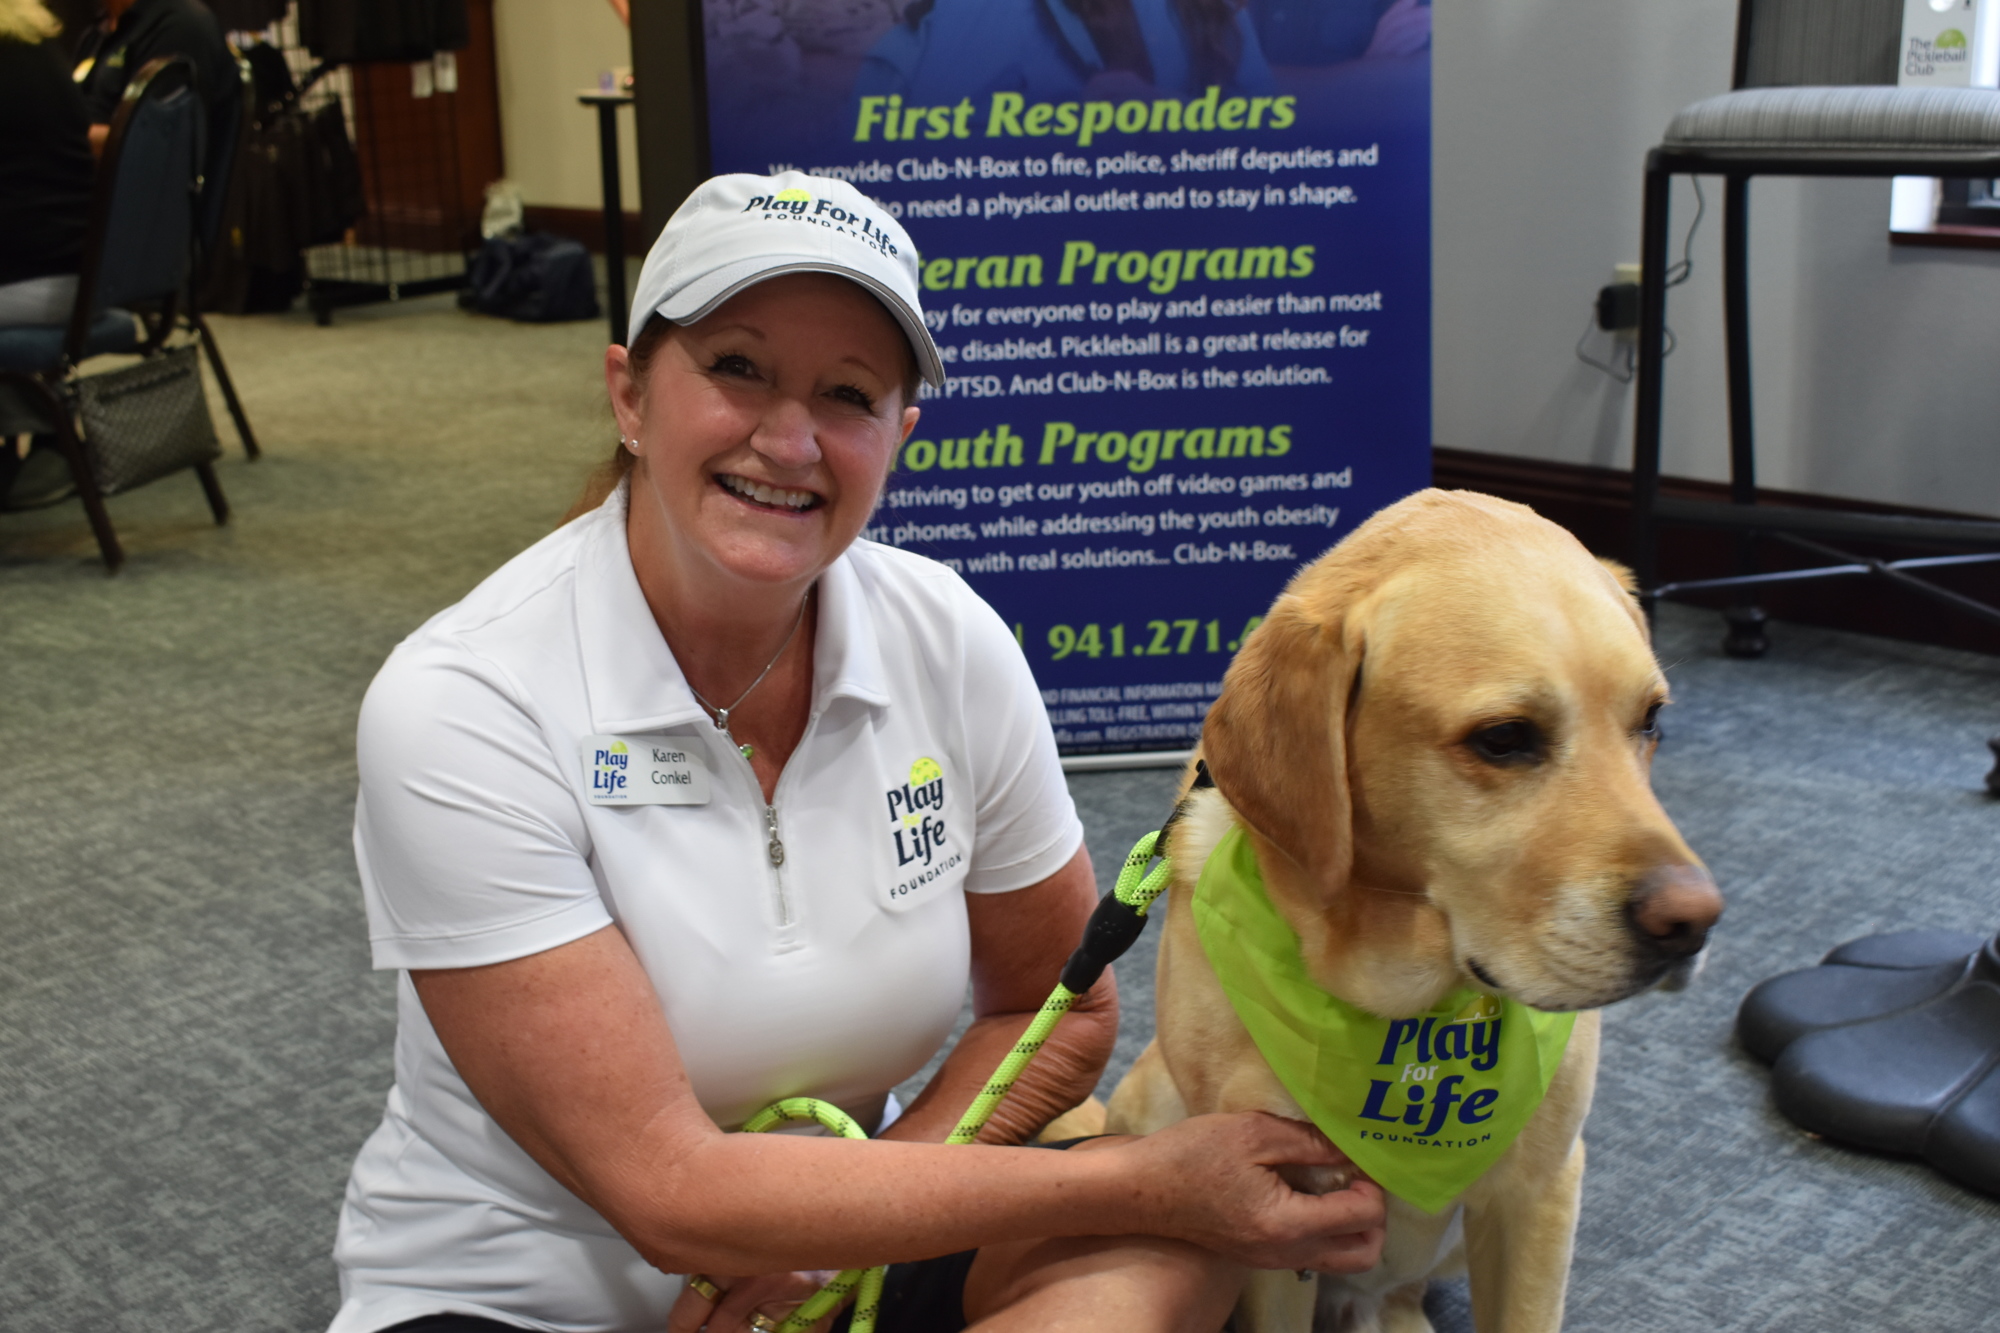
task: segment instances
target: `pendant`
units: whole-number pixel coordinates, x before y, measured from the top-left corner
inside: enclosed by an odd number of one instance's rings
[[[751,758],[754,752],[754,746],[747,744],[739,745],[739,752],[747,761]]]

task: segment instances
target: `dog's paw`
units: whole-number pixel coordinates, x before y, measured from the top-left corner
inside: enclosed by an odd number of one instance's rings
[[[1420,1281],[1384,1294],[1363,1295],[1335,1283],[1321,1282],[1311,1333],[1436,1333],[1423,1308],[1424,1282]]]

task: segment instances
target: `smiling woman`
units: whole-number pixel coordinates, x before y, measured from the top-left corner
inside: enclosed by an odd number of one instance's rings
[[[1077,1004],[974,1146],[941,1143],[1049,993],[1095,902],[1094,880],[1037,688],[1009,629],[948,569],[858,537],[917,418],[915,383],[943,377],[921,313],[909,238],[848,185],[791,173],[710,180],[674,215],[641,271],[630,346],[607,349],[604,372],[621,439],[593,504],[397,647],[362,706],[355,843],[377,968],[401,969],[395,1089],[351,1176],[335,1246],[344,1299],[332,1333],[517,1328],[735,1333],[777,1327],[830,1269],[892,1263],[881,1333],[980,1328],[1220,1328],[1247,1266],[1357,1270],[1375,1262],[1381,1196],[1367,1182],[1322,1198],[1293,1193],[1279,1169],[1340,1160],[1315,1130],[1259,1114],[1204,1117],[1142,1139],[1101,1138],[1065,1154],[1015,1148],[1089,1093],[1112,1046],[1118,1009],[1108,978]],[[769,1103],[803,1095],[843,1108],[875,1141],[732,1133]],[[904,1109],[889,1095],[944,1044],[971,985],[975,1019],[922,1094]]]
[[[605,371],[625,454],[635,460],[629,477],[627,538],[641,589],[670,645],[698,699],[735,699],[759,658],[780,674],[766,687],[771,700],[809,690],[805,652],[792,655],[793,670],[783,672],[793,627],[811,620],[810,588],[827,566],[853,543],[875,506],[895,450],[919,418],[906,385],[916,376],[910,344],[877,298],[850,280],[822,273],[793,272],[747,288],[692,325],[649,319],[645,353],[608,348]],[[767,795],[799,735],[785,720],[805,721],[798,711],[750,704],[748,713],[709,709],[739,746],[749,746]]]

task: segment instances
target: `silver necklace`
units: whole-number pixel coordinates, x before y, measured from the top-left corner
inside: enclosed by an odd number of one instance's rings
[[[813,590],[809,589],[802,601],[800,611],[789,633],[777,652],[744,691],[728,707],[719,707],[708,700],[689,683],[690,692],[706,711],[713,714],[713,725],[736,743],[729,725],[729,717],[761,683],[784,654],[795,637],[809,607]],[[747,744],[737,744],[738,752],[747,760],[754,754],[754,747]]]

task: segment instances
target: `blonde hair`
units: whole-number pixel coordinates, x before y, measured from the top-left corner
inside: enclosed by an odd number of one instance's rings
[[[61,31],[61,22],[38,0],[0,0],[0,39],[34,44],[57,37]]]

